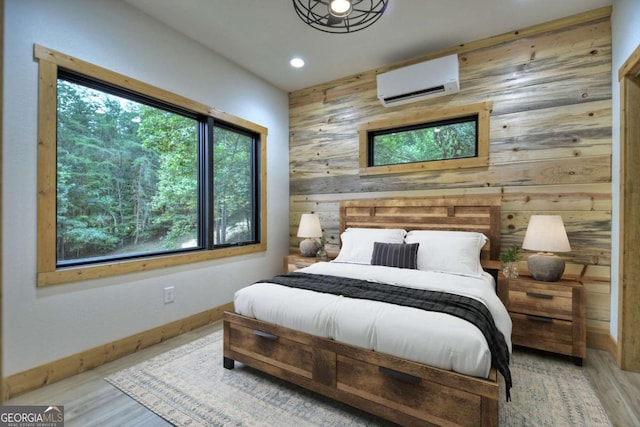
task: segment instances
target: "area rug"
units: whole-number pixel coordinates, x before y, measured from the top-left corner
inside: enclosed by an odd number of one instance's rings
[[[219,331],[109,376],[106,380],[126,394],[171,423],[178,426],[385,426],[393,425],[378,418],[272,377],[238,363],[233,371],[222,368],[222,332]],[[505,402],[504,395],[500,401],[500,426],[611,426],[610,421],[581,368],[573,365],[570,361],[533,353],[515,351],[510,364],[514,386],[511,392],[512,402]]]

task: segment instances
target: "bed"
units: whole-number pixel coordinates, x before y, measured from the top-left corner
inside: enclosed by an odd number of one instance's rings
[[[482,301],[482,309],[490,311],[496,328],[504,338],[504,346],[510,351],[511,322],[501,301],[506,289],[496,283],[500,236],[500,198],[496,196],[460,196],[454,197],[384,199],[343,201],[340,205],[340,226],[342,245],[338,259],[329,263],[318,263],[286,277],[277,277],[242,289],[236,293],[233,311],[224,314],[224,367],[232,370],[236,361],[402,425],[429,425],[498,426],[499,386],[495,356],[488,347],[495,340],[451,313],[426,311],[417,305],[401,307],[376,296],[390,285],[392,297],[409,292],[443,293],[451,291],[464,295],[464,300]],[[462,267],[440,247],[460,240],[461,253],[473,246],[480,258]],[[411,251],[407,259],[416,264],[406,268],[388,267],[408,260],[388,262],[383,254],[391,250]],[[374,300],[360,299],[360,282],[375,283],[375,291],[365,291]],[[334,293],[304,286],[320,286],[321,278],[337,289]],[[373,240],[375,265],[371,265],[371,249],[363,250],[366,239]],[[448,261],[456,264],[454,275],[448,270]],[[407,303],[422,304],[417,297]],[[470,259],[467,253],[460,260]],[[399,233],[403,244],[398,244]]]

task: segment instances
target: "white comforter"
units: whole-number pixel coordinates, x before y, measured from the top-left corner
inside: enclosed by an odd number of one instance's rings
[[[268,283],[258,283],[239,290],[234,297],[235,311],[240,314],[318,336],[324,337],[448,370],[479,377],[488,377],[491,365],[491,356],[486,340],[478,328],[466,321],[450,315],[374,301],[362,300],[304,290]],[[480,300],[485,304],[493,315],[498,328],[504,335],[511,352],[511,321],[505,308],[495,293],[493,277],[486,273],[480,278],[398,268],[329,262],[316,264],[298,271],[306,273],[333,275],[387,283],[393,285],[457,293]]]

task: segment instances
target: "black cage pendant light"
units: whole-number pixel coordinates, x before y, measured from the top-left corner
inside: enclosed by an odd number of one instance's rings
[[[305,23],[314,28],[321,31],[331,33],[348,33],[358,31],[368,27],[374,23],[381,17],[387,6],[388,0],[293,0],[294,7],[297,14]]]

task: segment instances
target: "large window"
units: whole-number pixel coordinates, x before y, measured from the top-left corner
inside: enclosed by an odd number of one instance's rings
[[[214,126],[214,159],[213,163],[214,167],[213,206],[214,233],[213,240],[215,246],[224,245],[243,244],[256,241],[256,225],[255,216],[257,200],[255,196],[255,136],[249,133],[245,133],[233,128],[221,126]]]
[[[399,173],[487,166],[489,150],[489,119],[491,102],[423,112],[417,114],[413,112],[405,117],[368,123],[360,128],[360,174],[365,175]]]
[[[44,285],[174,265],[251,252],[265,249],[264,181],[265,129],[183,98],[36,45],[36,57],[40,59],[39,184],[39,222],[38,285]]]

